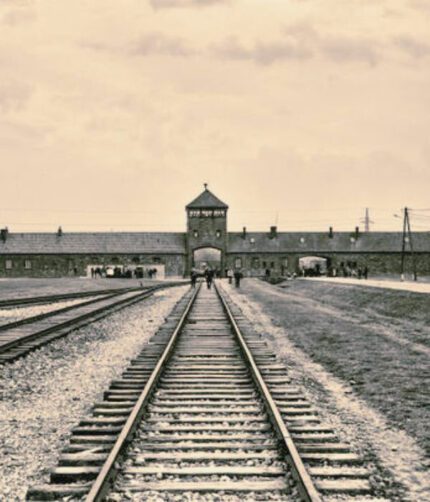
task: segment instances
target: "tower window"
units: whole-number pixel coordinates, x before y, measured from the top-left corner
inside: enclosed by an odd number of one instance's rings
[[[216,230],[216,237],[219,238],[221,237],[221,230]]]
[[[235,268],[241,268],[242,266],[242,259],[239,257],[238,256],[235,260]]]
[[[27,259],[24,262],[24,267],[26,270],[30,270],[32,267],[31,261]]]
[[[12,260],[6,260],[5,263],[5,268],[8,270],[12,269],[13,265],[13,264]]]
[[[193,233],[194,238],[198,238],[199,237],[199,233],[198,230],[194,230]]]

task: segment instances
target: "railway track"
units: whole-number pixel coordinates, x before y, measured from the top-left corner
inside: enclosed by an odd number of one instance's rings
[[[62,293],[51,295],[43,295],[31,297],[21,297],[10,299],[6,299],[0,300],[0,309],[12,307],[21,307],[35,305],[58,302],[60,301],[77,299],[102,295],[108,295],[116,293],[120,293],[128,291],[142,289],[137,287],[131,288],[115,288],[99,290],[75,292],[71,293]]]
[[[135,288],[127,288],[119,291],[111,290],[108,294],[105,290],[102,295],[90,300],[70,306],[9,323],[0,325],[0,364],[8,363],[53,340],[66,335],[72,331],[102,318],[111,313],[149,297],[156,291],[162,288],[175,285],[178,283],[171,283],[164,285],[158,285],[144,290]]]
[[[51,473],[50,484],[29,488],[26,500],[85,500],[89,502],[103,500],[192,500],[234,500],[327,501],[338,495],[354,500],[363,495],[372,500],[372,492],[367,471],[347,445],[341,444],[332,430],[324,426],[299,389],[292,385],[285,369],[237,308],[217,290],[203,288],[189,291],[176,306],[164,324],[118,380],[112,382],[102,401],[95,404],[90,417],[84,418],[73,431],[70,441],[60,457],[58,467]]]

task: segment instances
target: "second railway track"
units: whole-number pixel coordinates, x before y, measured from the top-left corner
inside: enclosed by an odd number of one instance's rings
[[[70,306],[34,316],[0,326],[0,365],[14,360],[41,346],[67,334],[74,330],[100,319],[111,313],[140,301],[150,296],[156,291],[162,288],[176,285],[177,283],[170,283],[144,289],[130,288],[117,291],[103,292],[103,296],[92,299]]]
[[[121,379],[113,381],[102,402],[95,404],[92,413],[73,430],[70,442],[60,457],[59,465],[51,474],[50,484],[32,487],[27,494],[27,500],[85,500],[89,502],[103,500],[299,500],[312,501],[329,500],[339,494],[352,500],[364,495],[371,500],[372,494],[367,471],[360,463],[360,459],[338,440],[333,430],[322,425],[315,411],[297,388],[292,385],[286,371],[260,336],[252,330],[243,315],[219,291],[202,289],[190,292],[179,302],[165,323],[142,352],[124,372]]]

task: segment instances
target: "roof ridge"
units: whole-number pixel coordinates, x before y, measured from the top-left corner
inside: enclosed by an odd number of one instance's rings
[[[186,206],[187,209],[194,208],[211,208],[228,209],[228,205],[223,202],[208,189],[205,183],[205,190],[201,193]]]

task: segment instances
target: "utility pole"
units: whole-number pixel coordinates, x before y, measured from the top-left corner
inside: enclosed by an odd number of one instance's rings
[[[409,243],[413,266],[413,273],[414,281],[417,281],[416,259],[413,248],[413,244],[411,227],[410,222],[409,211],[407,207],[405,207],[404,210],[403,224],[402,243],[401,266],[401,281],[404,281],[404,267],[406,251],[406,243]]]
[[[375,222],[370,219],[369,211],[369,208],[366,208],[365,213],[365,217],[359,221],[362,223],[364,223],[365,228],[365,232],[370,232],[370,225],[374,223]]]

